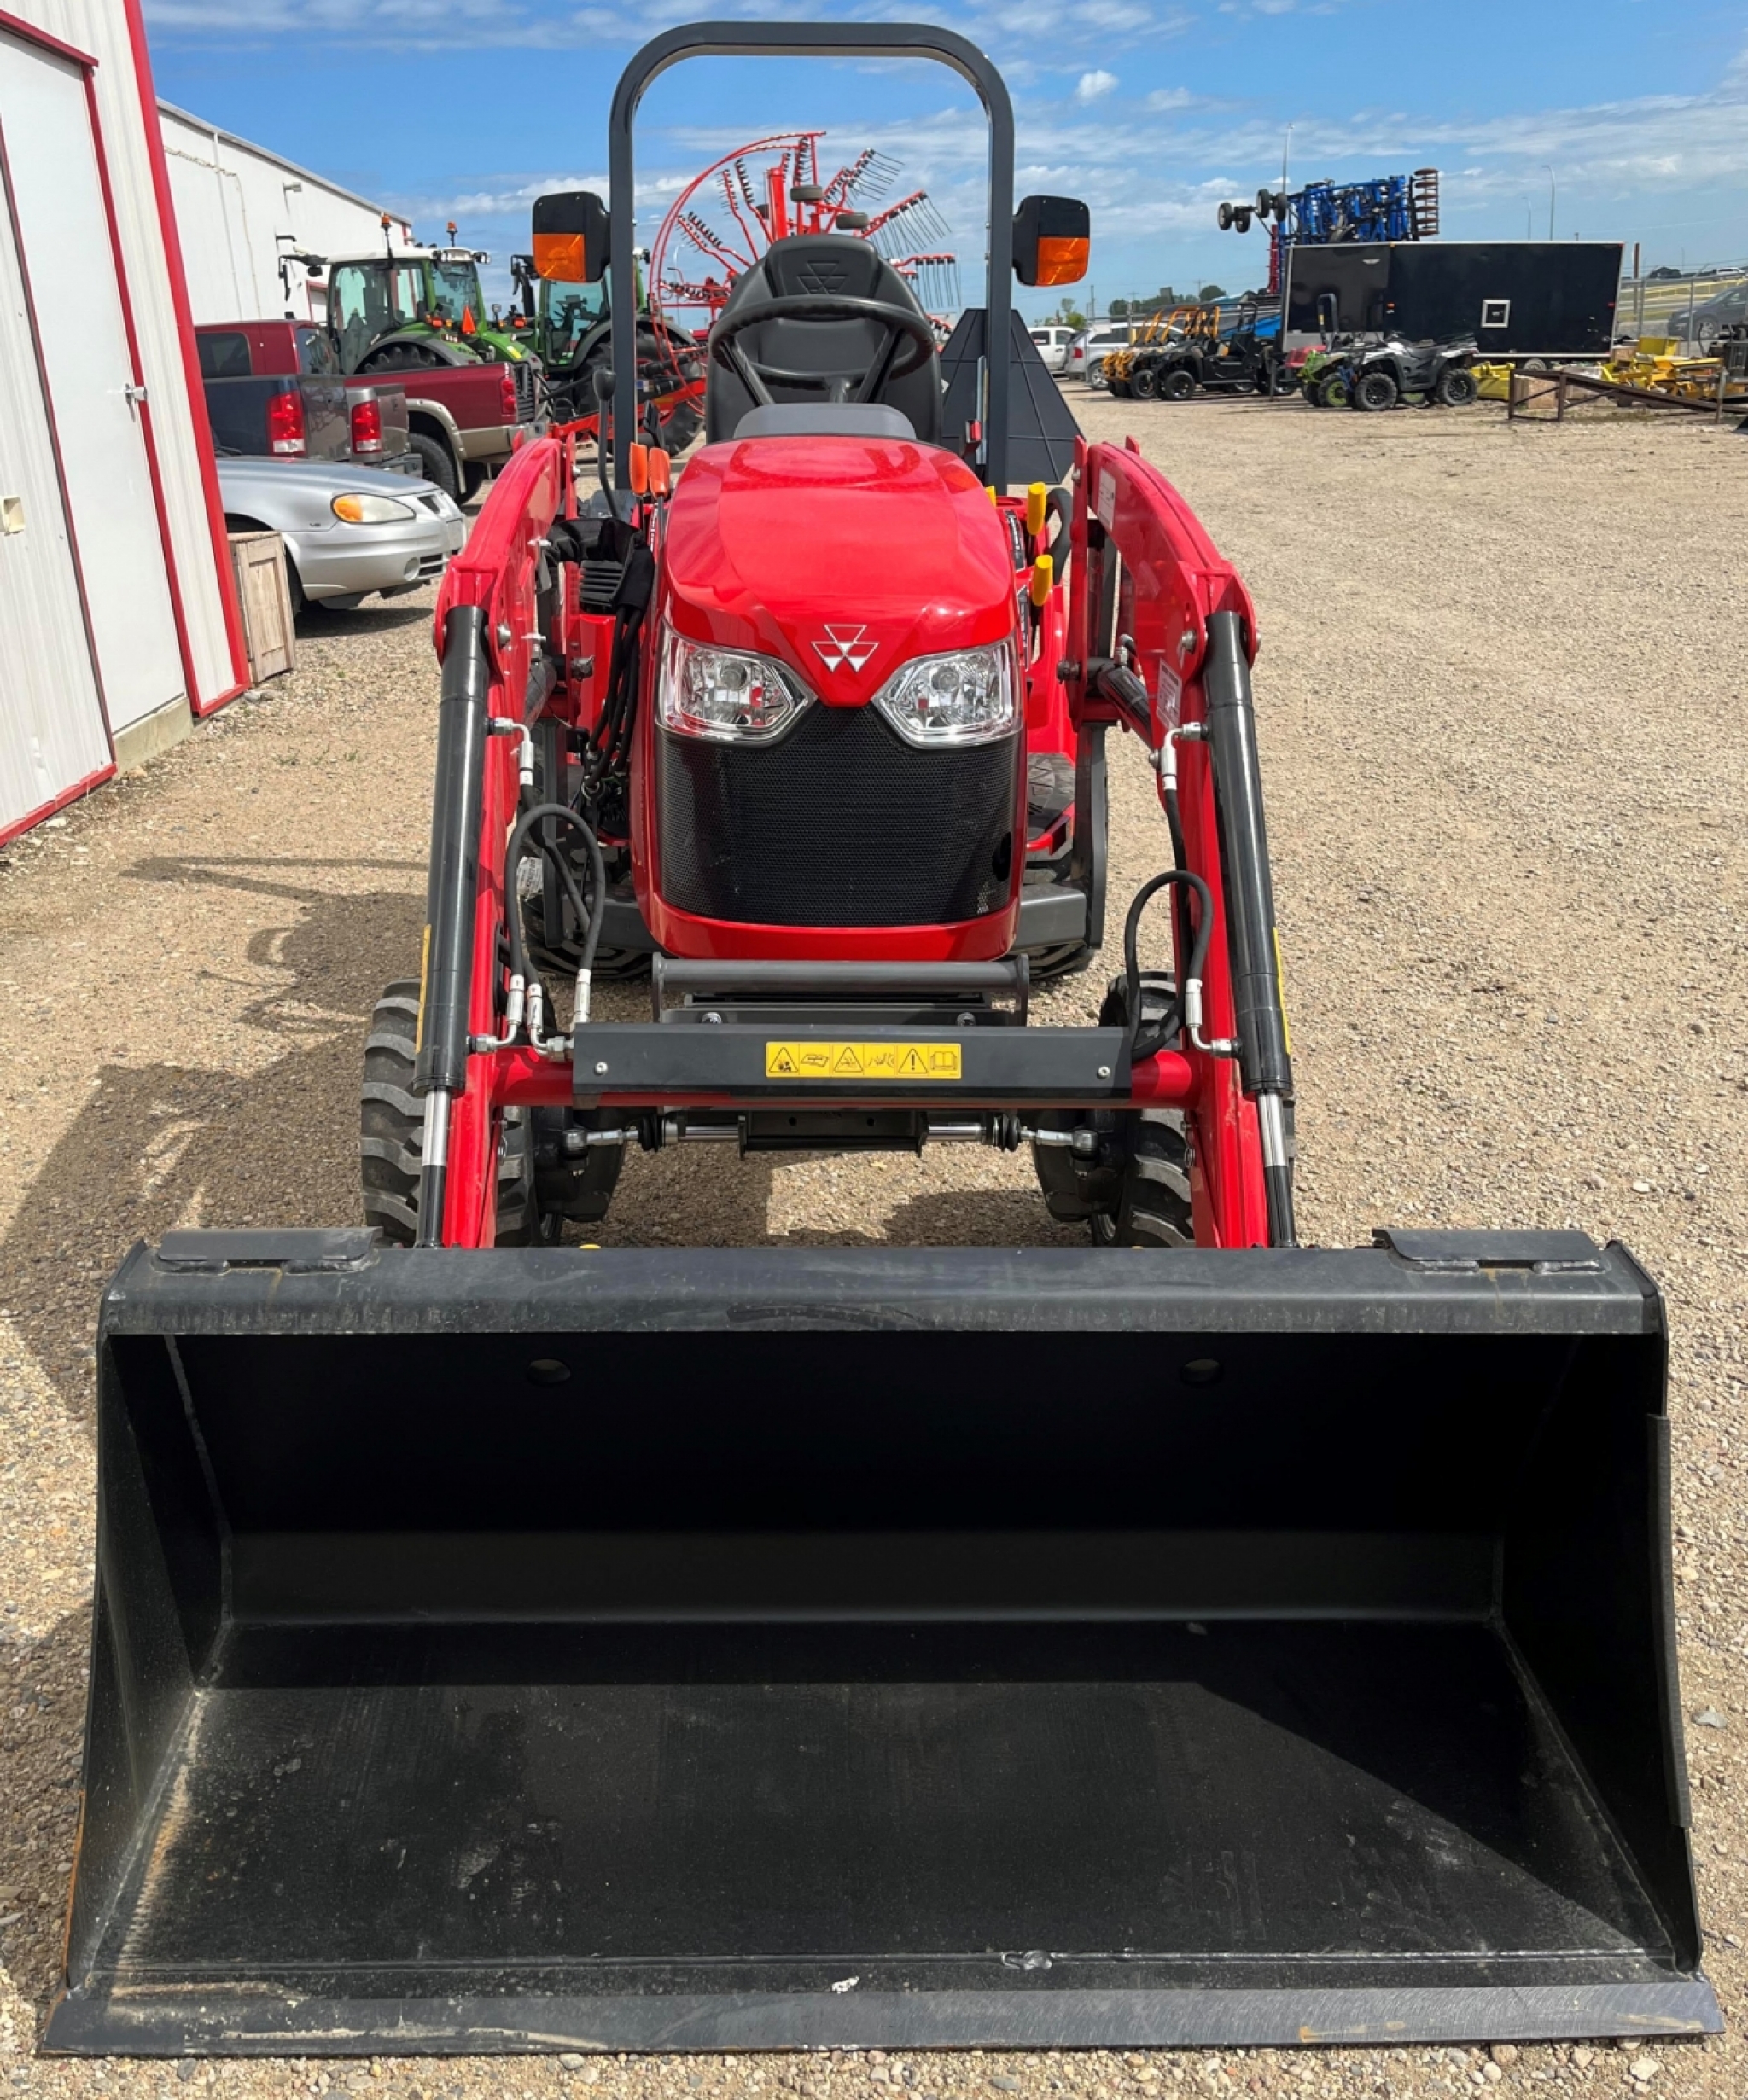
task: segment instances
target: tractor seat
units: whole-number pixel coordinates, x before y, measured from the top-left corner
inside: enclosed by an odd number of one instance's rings
[[[786,402],[750,410],[736,425],[733,434],[737,440],[757,437],[834,435],[915,442],[918,435],[909,419],[900,410],[882,403],[858,403]]]
[[[872,299],[922,313],[911,288],[868,242],[843,234],[792,236],[774,242],[760,262],[737,277],[723,313],[768,299],[822,294]],[[739,340],[750,361],[779,369],[826,375],[869,364],[877,352],[885,331],[872,320],[815,321],[785,317],[753,327]],[[942,389],[938,356],[931,356],[918,369],[885,382],[875,404],[836,404],[836,409],[882,404],[905,417],[916,438],[932,445],[941,443]],[[721,442],[740,434],[743,420],[760,406],[737,375],[713,359],[708,375],[705,404],[706,442]],[[772,401],[830,413],[833,408],[819,391],[772,383]],[[848,421],[836,426],[849,434],[867,434],[865,424],[852,431]]]

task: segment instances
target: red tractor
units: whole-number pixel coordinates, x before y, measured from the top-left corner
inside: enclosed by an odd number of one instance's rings
[[[131,1254],[104,1300],[99,1368],[100,1543],[84,1805],[67,1963],[48,2048],[153,2054],[1449,2042],[1714,2031],[1687,1849],[1669,1573],[1662,1301],[1629,1255],[1574,1232],[1384,1230],[1361,1250],[1296,1245],[1289,1063],[1251,699],[1252,600],[1168,481],[1132,446],[1075,443],[1062,487],[1009,492],[1012,462],[1046,452],[1008,283],[1071,283],[1087,267],[1086,207],[1011,194],[1012,120],[999,76],[970,44],[933,26],[728,23],[661,36],[632,62],[613,108],[612,215],[586,196],[546,201],[547,263],[568,282],[615,271],[614,478],[591,491],[565,436],[526,447],[500,476],[438,607],[441,686],[428,925],[418,967],[379,1009],[366,1058],[364,1230],[178,1232]],[[945,59],[978,90],[992,129],[987,359],[967,410],[914,296],[868,242],[826,232],[780,239],[739,279],[711,332],[705,444],[683,471],[635,439],[631,121],[646,83],[682,56],[799,50]],[[1087,1222],[1087,1246],[608,1248],[588,1243],[627,1151],[708,1141],[749,1151],[1030,1147],[1052,1213]],[[1112,733],[1158,781],[1162,868],[1123,913],[1121,962],[1094,1023],[1037,1025],[1031,969],[1095,951],[1104,928],[1104,748]],[[656,947],[646,1021],[597,1019],[593,972],[638,934]],[[1154,899],[1171,932],[1172,968],[1140,968],[1140,917]]]

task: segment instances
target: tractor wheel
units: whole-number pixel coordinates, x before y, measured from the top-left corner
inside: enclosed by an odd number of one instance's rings
[[[1092,1131],[1092,1146],[1085,1153],[1058,1146],[1033,1148],[1034,1167],[1051,1215],[1060,1222],[1087,1221],[1094,1242],[1104,1247],[1169,1247],[1189,1243],[1193,1238],[1189,1180],[1189,1146],[1180,1113],[1173,1109],[1042,1115],[1042,1127]],[[1144,973],[1141,989],[1145,1016],[1161,1016],[1173,997],[1173,980],[1163,973]],[[1100,1026],[1120,1027],[1126,1023],[1126,982],[1113,980],[1100,1011]]]
[[[415,432],[409,434],[408,447],[420,459],[422,477],[439,488],[453,501],[460,501],[460,484],[452,456],[447,445],[439,439]]]
[[[1158,390],[1160,398],[1174,403],[1180,403],[1192,398],[1197,392],[1197,381],[1194,373],[1186,367],[1179,366],[1164,374],[1161,379]]]
[[[1157,397],[1158,375],[1156,368],[1150,366],[1137,367],[1131,375],[1130,387],[1133,398],[1149,402]]]
[[[1329,407],[1347,406],[1349,399],[1349,386],[1345,376],[1338,372],[1318,381],[1318,398],[1320,405]]]
[[[391,1245],[411,1246],[417,1236],[421,1155],[425,1120],[425,1100],[412,1092],[419,1008],[419,982],[413,979],[390,984],[375,1007],[366,1042],[360,1115],[360,1156],[364,1222],[379,1229]],[[547,1243],[556,1239],[561,1220],[542,1219],[535,1205],[533,1135],[529,1110],[507,1109],[498,1169],[497,1243],[503,1246]]]
[[[695,439],[703,425],[697,400],[682,401],[672,410],[661,427],[664,449],[677,455]],[[580,416],[595,413],[594,375],[597,369],[611,369],[611,346],[604,341],[597,345],[583,366],[574,388]],[[676,352],[648,329],[639,329],[637,346],[639,370],[643,375],[672,367]],[[610,402],[603,408],[603,436],[608,444],[613,441],[613,417]]]
[[[1094,1211],[1090,1220],[1092,1237],[1100,1246],[1162,1247],[1191,1243],[1194,1240],[1189,1178],[1190,1151],[1181,1113],[1174,1109],[1120,1113],[1117,1118],[1121,1169],[1111,1207]],[[1174,980],[1167,973],[1143,972],[1140,988],[1144,1022],[1162,1017],[1174,996]],[[1126,1027],[1128,1016],[1126,980],[1113,979],[1100,1012],[1100,1026]]]
[[[1094,1212],[1089,1223],[1095,1243],[1112,1247],[1168,1247],[1192,1244],[1194,1237],[1189,1178],[1189,1148],[1181,1113],[1175,1110],[1144,1110],[1122,1115],[1127,1149],[1115,1212]]]
[[[485,462],[468,462],[463,470],[460,500],[464,503],[472,500],[487,483],[490,474],[490,468]]]
[[[415,343],[402,343],[391,346],[367,357],[359,366],[358,371],[373,375],[380,373],[411,370],[453,369],[448,360]]]
[[[537,892],[522,899],[523,924],[530,955],[539,967],[558,976],[573,977],[580,960],[580,945],[574,939],[554,945],[547,939],[543,896]],[[649,975],[652,955],[640,951],[598,947],[592,968],[593,979],[597,982],[632,980]]]
[[[1400,396],[1396,381],[1385,370],[1372,370],[1362,374],[1354,386],[1350,397],[1350,405],[1366,412],[1383,412],[1395,406]]]
[[[1478,398],[1478,383],[1473,372],[1466,368],[1457,367],[1449,369],[1441,375],[1436,389],[1436,398],[1446,407],[1460,407],[1472,404]]]

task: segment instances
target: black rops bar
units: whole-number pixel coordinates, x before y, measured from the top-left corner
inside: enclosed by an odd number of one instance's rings
[[[977,90],[988,119],[990,144],[985,342],[1003,346],[1009,341],[1011,296],[1014,135],[1011,105],[1000,74],[984,54],[962,35],[928,23],[781,23],[719,21],[679,26],[651,40],[634,56],[619,79],[609,115],[612,346],[614,374],[614,471],[616,486],[626,486],[637,417],[635,244],[633,122],[644,93],[658,74],[685,58],[719,55],[927,57],[951,66]],[[1009,358],[993,353],[987,361],[982,477],[999,490],[1005,486],[1008,429]]]
[[[1272,1244],[1291,1245],[1295,1241],[1291,1167],[1285,1140],[1284,1105],[1292,1096],[1292,1078],[1279,977],[1279,951],[1249,666],[1239,615],[1223,612],[1209,617],[1203,685],[1218,821],[1240,1071],[1244,1091],[1256,1100],[1259,1115]]]
[[[468,1040],[489,674],[484,644],[485,611],[475,605],[452,608],[445,622],[425,935],[421,975],[421,1020],[414,1087],[427,1097],[427,1132],[421,1178],[419,1244],[437,1245],[442,1221],[449,1098],[467,1084]]]

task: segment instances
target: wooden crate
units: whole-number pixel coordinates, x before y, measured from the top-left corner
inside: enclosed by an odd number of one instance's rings
[[[242,620],[252,684],[296,669],[294,628],[282,536],[271,531],[230,533],[229,543]]]

